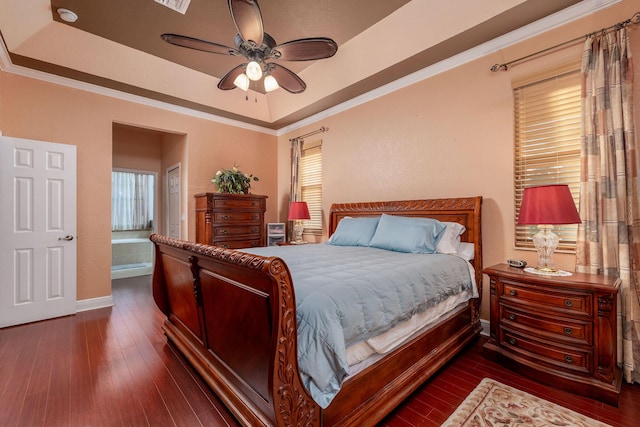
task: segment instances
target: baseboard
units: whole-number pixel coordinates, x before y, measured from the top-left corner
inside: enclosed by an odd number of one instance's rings
[[[76,312],[80,312],[109,307],[113,307],[113,299],[111,295],[109,296],[79,300],[76,303]]]
[[[488,337],[490,336],[490,331],[489,322],[488,320],[480,319],[480,321],[482,329],[480,333],[480,335]]]
[[[153,272],[153,268],[152,263],[144,263],[144,266],[139,266],[131,268],[117,269],[112,269],[111,274],[111,279],[113,280],[127,278],[136,277],[146,275],[151,275]]]

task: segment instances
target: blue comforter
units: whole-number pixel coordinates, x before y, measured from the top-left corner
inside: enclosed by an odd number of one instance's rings
[[[466,261],[454,255],[401,253],[368,247],[336,246],[325,244],[302,245],[245,249],[244,251],[259,255],[281,257],[287,264],[291,273],[295,289],[298,330],[298,354],[301,373],[305,385],[316,402],[323,408],[327,407],[339,390],[342,383],[349,373],[346,354],[346,349],[349,345],[378,335],[387,331],[399,323],[455,294],[472,289],[473,283]]]

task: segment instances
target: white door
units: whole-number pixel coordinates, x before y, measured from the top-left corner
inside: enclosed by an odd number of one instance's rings
[[[72,314],[76,312],[76,146],[70,145],[5,137],[0,137],[0,228],[1,235],[0,252],[0,327],[8,326]]]
[[[176,165],[167,171],[168,191],[168,237],[180,238],[180,227],[181,223],[180,218],[180,165]]]

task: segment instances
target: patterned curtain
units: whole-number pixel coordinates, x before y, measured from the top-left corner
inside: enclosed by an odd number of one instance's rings
[[[291,141],[292,145],[291,150],[291,179],[290,198],[290,202],[302,200],[301,190],[300,173],[303,140],[296,138]],[[293,237],[293,222],[289,221],[288,224],[288,235]]]
[[[582,61],[583,82],[580,211],[582,222],[578,228],[576,259],[576,271],[619,276],[622,283],[619,290],[618,311],[618,362],[622,367],[625,380],[629,382],[640,382],[640,179],[639,175],[640,165],[633,124],[634,116],[632,94],[633,71],[629,41],[624,27],[605,34],[599,33],[588,38],[585,43]]]

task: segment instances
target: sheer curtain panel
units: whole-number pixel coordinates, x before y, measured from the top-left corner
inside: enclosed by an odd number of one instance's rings
[[[154,190],[154,176],[151,174],[116,171],[112,171],[112,231],[131,230],[145,230],[153,228],[153,210],[154,202],[153,198]]]

